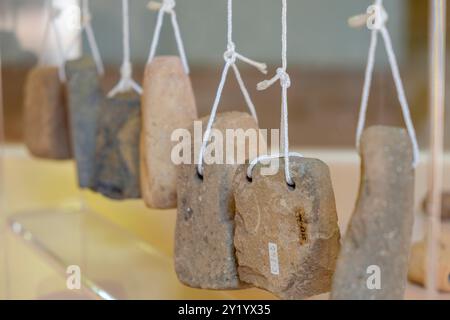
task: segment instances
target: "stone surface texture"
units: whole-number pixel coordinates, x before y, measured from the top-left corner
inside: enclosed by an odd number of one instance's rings
[[[60,80],[58,74],[58,68],[51,66],[39,66],[32,69],[28,75],[26,82],[24,96],[24,127],[25,143],[31,154],[37,157],[51,159],[70,159],[72,156],[70,141],[70,132],[68,124],[68,116],[65,95],[65,86]]]
[[[358,200],[346,234],[343,242],[335,273],[331,298],[338,299],[378,300],[383,299],[403,299],[406,283],[413,222],[414,190],[414,182],[413,153],[410,139],[406,131],[400,128],[380,126],[375,126],[367,129],[363,134],[361,141],[361,180]],[[371,276],[379,277],[381,285],[379,289],[374,289],[366,284],[376,285],[376,281]],[[376,268],[368,273],[368,268],[375,265],[380,272],[378,276]]]
[[[238,164],[204,164],[203,180],[197,175],[197,164],[183,164],[178,167],[178,206],[175,237],[175,269],[180,282],[192,287],[210,289],[235,289],[245,287],[239,280],[237,273],[235,254],[233,242],[234,228],[234,204],[232,188],[232,181]],[[229,112],[218,115],[213,128],[223,133],[227,129],[258,129],[257,125],[254,119],[248,114],[239,112]],[[196,141],[192,145],[193,156],[197,159],[197,151],[202,139],[201,134],[195,136]],[[209,118],[202,118],[203,131]],[[193,127],[190,132],[193,134]]]
[[[97,124],[99,119],[99,112],[103,99],[103,95],[100,82],[94,61],[90,58],[85,57],[77,60],[70,61],[66,63],[67,86],[67,93],[70,118],[70,124],[72,131],[72,142],[76,163],[78,178],[78,183],[81,188],[86,188],[90,186],[92,182],[95,164]]]
[[[147,206],[160,209],[175,208],[177,204],[176,199],[176,182],[177,178],[176,165],[171,158],[172,148],[179,141],[171,142],[171,136],[174,130],[188,127],[197,117],[197,112],[194,95],[189,76],[185,74],[180,58],[173,56],[155,57],[155,59],[146,67],[143,83],[144,90],[141,101],[142,116],[141,169],[141,189],[143,198]]]
[[[116,97],[105,99],[101,107],[96,143],[96,156],[94,176],[91,188],[107,197],[118,200],[140,198],[140,178],[139,149],[141,125],[140,96],[133,92],[119,93]]]
[[[280,168],[274,176],[262,175],[261,163],[254,168],[252,180],[248,181],[246,174],[247,166],[240,166],[234,181],[234,190],[236,205],[236,227],[234,241],[237,255],[239,276],[241,280],[271,292],[283,299],[302,299],[330,291],[332,278],[340,246],[340,234],[334,196],[328,166],[319,160],[314,159],[291,157],[290,162],[290,169],[295,186],[295,190],[287,185],[284,172],[284,158],[276,159]],[[269,254],[269,245],[276,245],[276,252]]]

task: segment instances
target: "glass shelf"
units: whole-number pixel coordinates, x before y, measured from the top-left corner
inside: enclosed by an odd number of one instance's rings
[[[75,265],[80,266],[82,287],[97,298],[104,299],[229,299],[233,297],[225,292],[192,289],[184,286],[178,281],[174,272],[171,258],[158,252],[146,243],[138,239],[131,234],[92,212],[79,210],[60,210],[50,209],[30,212],[13,215],[8,220],[8,228],[10,232],[28,245],[50,264],[54,265],[65,278],[67,266]]]

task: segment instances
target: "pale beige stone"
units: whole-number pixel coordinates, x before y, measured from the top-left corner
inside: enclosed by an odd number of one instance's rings
[[[438,289],[443,292],[450,292],[450,224],[443,225],[439,246],[439,258],[437,268],[436,280]],[[426,282],[426,265],[427,241],[421,241],[416,243],[412,246],[410,259],[409,263],[408,278],[411,282],[424,286]]]
[[[328,166],[319,160],[314,159],[290,157],[290,170],[296,188],[290,188],[287,184],[284,172],[284,159],[276,159],[279,163],[279,170],[275,176],[262,175],[261,164],[254,167],[252,180],[248,181],[246,176],[247,166],[241,166],[236,174],[234,181],[234,193],[236,205],[236,214],[235,221],[236,227],[234,241],[237,255],[239,276],[241,280],[271,292],[283,299],[302,299],[329,291],[340,246],[340,235],[333,191]],[[276,252],[269,253],[269,248],[276,246]]]
[[[403,299],[405,290],[413,222],[414,190],[414,182],[413,153],[410,139],[406,131],[400,128],[380,126],[375,126],[367,129],[363,134],[361,141],[361,156],[362,160],[361,181],[358,201],[342,245],[333,282],[332,299],[356,299],[360,300]],[[378,289],[376,278],[380,280]]]
[[[179,280],[188,286],[209,289],[236,289],[244,286],[239,280],[237,273],[234,247],[233,243],[234,225],[234,204],[232,188],[232,181],[238,164],[204,164],[203,180],[197,175],[197,164],[183,164],[178,167],[178,206],[175,237],[175,269]],[[213,128],[225,133],[225,129],[258,129],[256,122],[249,114],[238,112],[229,112],[218,115]],[[197,148],[191,147],[198,150],[202,139],[201,134],[196,136]],[[204,131],[209,118],[202,118]],[[237,145],[242,146],[242,140]],[[192,154],[197,158],[196,152]],[[231,152],[227,148],[225,152]]]
[[[40,66],[32,69],[28,75],[25,88],[24,117],[24,127],[25,143],[31,154],[37,157],[52,159],[70,159],[72,155],[70,140],[70,134],[68,122],[68,114],[65,95],[65,86],[60,80],[58,74],[58,68],[49,66]]]
[[[143,84],[142,108],[141,163],[141,190],[146,206],[163,209],[176,207],[176,165],[171,158],[172,147],[179,141],[171,142],[171,136],[174,130],[187,127],[197,116],[195,100],[189,76],[185,74],[180,58],[173,56],[157,57],[146,67]]]

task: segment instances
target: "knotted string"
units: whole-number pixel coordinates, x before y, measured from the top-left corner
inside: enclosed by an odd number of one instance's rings
[[[252,66],[258,69],[261,73],[266,74],[267,72],[267,68],[266,64],[257,62],[246,57],[236,52],[236,48],[233,41],[232,6],[232,0],[228,0],[228,9],[227,22],[228,26],[227,39],[227,50],[224,54],[225,65],[222,74],[208,123],[203,138],[203,140],[199,155],[199,163],[197,169],[199,175],[203,177],[203,161],[204,153],[210,138],[212,127],[214,123],[228,72],[231,66],[237,80],[249,110],[254,119],[258,122],[256,111],[253,103],[236,64],[237,60],[239,60]]]
[[[93,30],[91,22],[92,20],[92,15],[89,8],[89,0],[82,0],[81,9],[82,17],[81,24],[81,28],[80,32],[78,36],[74,38],[67,52],[71,51],[76,43],[78,38],[82,36],[83,32],[85,32],[87,37],[88,42],[96,67],[98,75],[104,75],[105,70],[104,69],[104,65],[101,57],[96,39]]]
[[[367,67],[365,73],[365,78],[356,135],[356,146],[359,151],[362,133],[364,129],[369,97],[374,68],[378,34],[380,32],[383,38],[386,50],[397,92],[407,130],[412,142],[413,150],[413,167],[415,168],[419,161],[419,148],[414,127],[412,121],[409,108],[401,78],[391,39],[388,31],[386,27],[388,16],[383,6],[383,0],[375,0],[375,3],[367,9],[367,27],[371,30],[371,40],[369,50]]]
[[[45,47],[47,43],[50,31],[53,31],[57,48],[57,51],[59,56],[58,75],[61,82],[66,82],[66,75],[64,66],[65,64],[65,56],[62,43],[60,34],[58,29],[55,23],[55,21],[60,14],[60,10],[54,7],[53,1],[49,0],[46,3],[47,11],[49,16],[46,25],[39,58],[38,63],[40,65],[44,64],[44,57]]]
[[[157,48],[159,43],[160,35],[164,19],[164,14],[170,14],[174,33],[178,49],[182,62],[186,75],[190,72],[188,63],[185,51],[175,10],[176,3],[175,0],[163,0],[162,4],[151,0],[148,6],[150,10],[159,10],[155,29],[148,59],[148,64],[152,62],[155,56]]]
[[[127,92],[133,90],[140,95],[142,94],[142,88],[133,80],[132,75],[132,66],[130,58],[130,41],[129,18],[129,5],[128,0],[122,0],[123,29],[123,61],[120,72],[121,78],[116,86],[108,93],[108,97],[111,98],[117,94]]]
[[[277,155],[267,156],[267,155],[259,157],[253,161],[248,167],[247,176],[250,180],[252,177],[252,172],[254,167],[258,162],[272,159],[280,157],[281,154],[285,160],[285,169],[284,167],[286,181],[288,185],[293,186],[295,185],[292,179],[290,172],[289,157],[304,157],[300,154],[295,152],[289,152],[288,119],[288,97],[287,95],[288,89],[291,85],[291,81],[288,73],[287,72],[287,1],[283,0],[282,3],[282,67],[278,68],[275,76],[271,79],[260,82],[257,86],[257,90],[265,90],[274,84],[279,81],[282,88],[281,119],[280,127],[281,133],[281,153]]]

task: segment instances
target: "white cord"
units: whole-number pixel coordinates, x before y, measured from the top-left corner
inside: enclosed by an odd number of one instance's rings
[[[281,152],[284,156],[285,160],[285,174],[286,182],[290,185],[294,185],[290,172],[289,159],[290,154],[289,149],[288,110],[288,98],[287,93],[288,89],[291,85],[291,81],[288,73],[287,72],[287,0],[283,0],[282,3],[282,67],[277,69],[276,75],[271,79],[260,82],[257,87],[258,90],[265,90],[274,84],[275,82],[280,81],[282,89],[282,98],[281,121],[280,126],[282,143],[281,144],[282,149]],[[251,178],[251,173],[248,177]]]
[[[388,17],[383,5],[382,0],[376,0],[374,4],[368,8],[367,13],[371,15],[367,23],[368,28],[371,29],[371,39],[368,57],[368,61],[365,74],[365,78],[356,133],[356,146],[359,151],[361,137],[364,130],[371,84],[374,68],[378,34],[380,31],[383,38],[386,50],[397,92],[399,102],[401,106],[403,116],[408,133],[412,142],[413,150],[413,167],[415,168],[419,161],[419,148],[414,127],[400,74],[394,51],[392,46],[392,42],[388,31],[385,25]]]
[[[152,62],[156,54],[156,52],[159,42],[161,30],[164,18],[164,14],[170,14],[175,38],[184,69],[186,74],[189,74],[190,71],[185,51],[177,18],[175,10],[176,3],[175,0],[163,0],[162,4],[151,1],[148,6],[152,10],[159,10],[155,29],[148,59],[148,64]]]
[[[42,65],[44,61],[44,49],[48,39],[50,31],[53,31],[57,48],[57,51],[59,56],[58,75],[61,82],[66,82],[65,63],[65,56],[61,39],[59,31],[55,23],[56,18],[60,15],[60,11],[54,7],[53,2],[54,1],[48,0],[46,4],[48,14],[48,18],[44,33],[44,37],[42,42],[42,46],[39,59],[39,65]]]
[[[119,93],[129,92],[127,91],[133,90],[140,95],[142,94],[142,88],[133,80],[132,75],[132,66],[130,58],[130,46],[129,5],[128,0],[122,0],[123,29],[123,61],[120,72],[121,74],[121,78],[118,83],[108,94],[108,98],[112,98]]]
[[[217,110],[220,102],[227,75],[231,67],[234,72],[236,78],[251,114],[255,119],[256,122],[258,122],[256,110],[254,105],[236,64],[236,61],[239,60],[256,68],[263,74],[267,74],[267,68],[266,64],[257,62],[246,57],[236,52],[233,40],[233,29],[232,16],[233,18],[232,0],[228,0],[227,19],[228,28],[227,35],[227,50],[224,54],[225,65],[222,74],[214,102],[212,108],[210,117],[204,134],[201,148],[199,154],[199,160],[197,170],[199,175],[203,177],[203,161],[204,155],[211,133],[212,128],[217,114]]]

